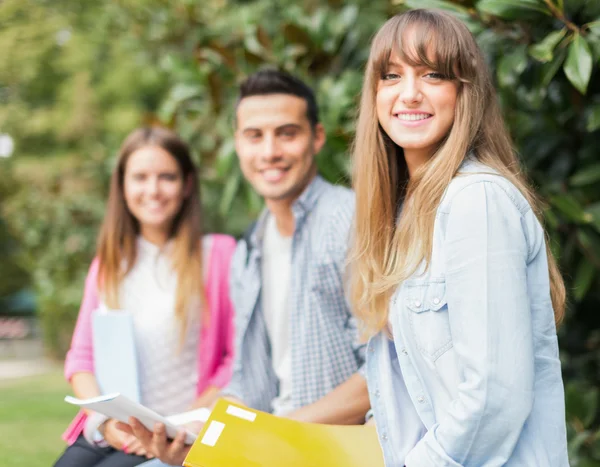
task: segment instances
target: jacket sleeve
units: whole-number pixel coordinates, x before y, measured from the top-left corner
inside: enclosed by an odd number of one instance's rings
[[[241,349],[243,336],[239,335],[236,331],[239,327],[238,322],[240,315],[236,311],[236,305],[242,297],[238,292],[243,289],[240,280],[240,272],[243,270],[247,252],[246,242],[241,239],[238,243],[232,258],[229,274],[229,288],[232,307],[232,320],[234,337],[233,342],[234,349],[233,354],[233,362],[232,373],[230,381],[222,390],[222,394],[244,401],[245,401],[242,366],[242,354]]]
[[[80,372],[94,373],[92,338],[92,333],[91,314],[99,305],[99,300],[97,284],[97,280],[99,265],[97,257],[92,263],[89,269],[86,279],[84,293],[72,339],[71,346],[66,356],[64,371],[65,378],[69,381],[75,373]]]
[[[439,419],[406,457],[406,467],[479,466],[504,465],[510,457],[533,406],[534,382],[534,356],[531,312],[529,304],[527,266],[529,255],[543,250],[543,232],[537,228],[536,238],[528,239],[523,225],[525,212],[516,205],[506,188],[494,182],[485,181],[470,184],[454,195],[449,207],[443,249],[446,255],[446,295],[449,319],[458,371],[461,377],[456,396],[449,404],[445,416]],[[536,246],[531,254],[529,243],[532,239]]]
[[[232,258],[236,247],[236,243],[234,238],[227,236],[219,236],[217,243],[212,247],[219,249],[214,253],[218,253],[218,259],[212,259],[219,261],[219,295],[218,300],[219,308],[218,312],[221,316],[219,320],[222,326],[222,331],[220,335],[225,342],[225,346],[223,358],[219,366],[209,381],[209,385],[215,387],[222,388],[227,385],[231,378],[234,360],[234,337],[235,333],[234,322],[234,311],[230,295],[230,275]]]

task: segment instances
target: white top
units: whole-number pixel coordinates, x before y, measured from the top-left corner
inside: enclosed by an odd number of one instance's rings
[[[171,265],[169,254],[172,244],[168,243],[163,249],[139,237],[137,243],[138,251],[136,263],[121,284],[119,298],[120,307],[133,315],[136,348],[138,361],[138,374],[141,396],[141,403],[161,414],[166,416],[187,410],[196,397],[198,377],[198,342],[200,335],[200,306],[198,302],[190,303],[190,316],[183,345],[180,344],[180,321],[175,315],[175,302],[177,279]]]
[[[269,215],[266,221],[263,242],[262,271],[262,308],[271,344],[271,351],[273,368],[279,380],[279,395],[272,401],[273,414],[278,415],[283,415],[294,409],[291,403],[291,359],[289,341],[289,317],[290,313],[288,297],[290,288],[292,237],[285,237],[280,234],[273,216]]]

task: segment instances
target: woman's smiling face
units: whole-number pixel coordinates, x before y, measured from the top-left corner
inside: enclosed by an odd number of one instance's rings
[[[421,163],[429,159],[446,136],[453,125],[458,92],[458,86],[455,80],[451,80],[425,65],[411,65],[402,60],[396,53],[392,53],[378,84],[376,96],[376,109],[380,125],[393,142],[403,149],[410,169],[410,160]]]

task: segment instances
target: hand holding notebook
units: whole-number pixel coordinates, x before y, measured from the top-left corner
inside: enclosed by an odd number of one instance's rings
[[[101,413],[109,417],[120,421],[124,423],[128,423],[130,417],[136,418],[148,429],[152,431],[155,423],[163,423],[166,428],[167,436],[173,438],[176,436],[177,432],[181,430],[183,425],[194,421],[205,422],[208,418],[211,410],[203,408],[166,417],[161,415],[138,403],[133,401],[118,393],[115,393],[84,400],[69,396],[64,397],[66,402]],[[186,430],[186,444],[192,444],[198,435]]]

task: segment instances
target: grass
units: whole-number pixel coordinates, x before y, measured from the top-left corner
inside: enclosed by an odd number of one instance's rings
[[[60,436],[77,411],[63,401],[64,396],[71,392],[60,371],[56,370],[47,374],[0,382],[0,454],[2,467],[45,466],[50,467],[66,447]]]

